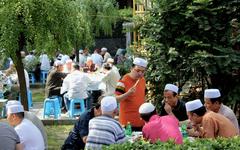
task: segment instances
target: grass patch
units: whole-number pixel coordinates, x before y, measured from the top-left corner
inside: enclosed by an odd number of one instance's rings
[[[32,90],[31,88],[32,94],[32,98],[33,102],[44,102],[45,96],[45,92],[44,88],[33,88]]]
[[[61,147],[63,144],[69,133],[72,129],[74,125],[55,125],[51,126],[45,126],[46,132],[47,132],[48,142],[48,149],[51,150],[57,150],[61,149]]]

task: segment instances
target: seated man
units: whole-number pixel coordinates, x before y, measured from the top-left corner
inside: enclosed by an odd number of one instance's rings
[[[219,90],[217,89],[206,89],[204,93],[205,104],[204,104],[207,109],[213,111],[213,112],[221,114],[230,120],[234,125],[237,129],[239,132],[239,127],[237,118],[233,111],[227,106],[223,104],[221,98],[221,94]]]
[[[61,88],[61,94],[64,94],[64,99],[65,105],[68,111],[70,104],[70,100],[73,99],[77,98],[84,99],[87,101],[88,96],[87,89],[88,86],[91,81],[90,79],[85,73],[81,72],[80,73],[80,68],[78,64],[74,64],[72,73],[68,74],[64,80]],[[91,104],[87,103],[87,107],[90,109],[89,105]]]
[[[184,121],[188,119],[186,112],[185,103],[185,102],[179,99],[178,94],[178,87],[176,85],[170,84],[166,84],[165,88],[164,89],[164,101],[162,107],[161,106],[160,116],[169,115],[173,115],[180,121]]]
[[[0,123],[0,149],[5,150],[23,150],[23,147],[21,143],[20,145],[20,141],[19,137],[13,127],[9,126],[7,123],[1,122]]]
[[[199,133],[199,137],[205,138],[209,138],[226,137],[224,138],[232,137],[238,135],[238,132],[231,121],[222,115],[211,111],[207,112],[205,107],[203,105],[199,99],[196,100],[187,102],[186,104],[186,108],[188,115],[189,118],[195,128],[195,130]]]
[[[179,121],[172,115],[161,116],[161,117],[157,115],[155,107],[150,103],[145,103],[140,106],[139,111],[141,117],[145,122],[145,124],[142,130],[143,134],[143,137],[147,140],[148,140],[152,143],[154,143],[158,141],[165,142],[169,140],[175,140],[173,141],[177,144],[182,144],[183,142],[183,138],[181,133],[179,129]]]
[[[126,140],[125,136],[124,131],[119,122],[114,119],[114,116],[118,113],[117,104],[116,98],[111,96],[105,96],[101,101],[101,107],[102,115],[94,118],[90,120],[89,125],[89,133],[87,139],[86,145],[86,149],[101,149],[102,145],[107,145],[121,143],[125,142]]]
[[[47,143],[47,134],[45,130],[44,126],[41,120],[33,113],[28,111],[24,111],[24,118],[30,120],[40,131],[44,139],[45,150],[46,149],[47,149],[48,144]],[[21,103],[19,101],[15,100],[9,100],[6,105],[6,108],[12,105],[21,105]]]
[[[90,109],[86,111],[82,114],[81,115],[78,121],[75,125],[73,129],[69,134],[69,135],[65,141],[63,147],[62,145],[62,150],[75,150],[84,149],[85,147],[86,140],[87,138],[89,125],[89,121],[93,118],[101,115],[100,103],[96,103],[95,106]]]
[[[23,146],[24,150],[33,150],[31,149],[38,150],[42,150],[45,148],[44,145],[44,140],[42,135],[40,131],[32,122],[27,119],[24,118],[24,110],[22,105],[16,104],[17,105],[12,105],[7,107],[7,119],[10,125],[14,127],[15,130],[20,138],[20,141]]]

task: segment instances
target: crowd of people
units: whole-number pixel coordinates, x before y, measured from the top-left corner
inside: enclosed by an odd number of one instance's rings
[[[227,138],[239,135],[239,127],[237,119],[233,111],[227,106],[222,103],[221,94],[219,89],[205,89],[204,94],[204,100],[190,100],[186,103],[179,98],[179,87],[173,84],[166,84],[163,93],[164,98],[161,105],[159,114],[156,108],[151,102],[146,102],[145,96],[146,86],[146,81],[144,77],[148,64],[147,60],[139,57],[134,58],[130,71],[121,77],[114,63],[115,61],[107,51],[107,48],[97,49],[90,56],[86,50],[79,50],[79,56],[80,60],[78,64],[72,59],[66,55],[58,55],[54,63],[54,67],[50,69],[46,80],[45,95],[47,97],[58,96],[63,98],[62,109],[63,113],[68,112],[70,101],[75,98],[85,99],[87,109],[80,117],[62,146],[62,150],[89,149],[100,149],[104,146],[127,142],[128,138],[125,133],[124,128],[130,123],[132,131],[142,132],[143,139],[154,143],[158,141],[165,142],[172,139],[176,144],[183,144],[183,135],[179,129],[182,124],[187,124],[187,132],[189,136],[199,138],[212,138],[223,137]],[[45,138],[44,131],[26,117],[21,103],[9,101],[7,105],[7,119],[9,123],[15,130],[5,124],[0,123],[0,130],[1,132],[0,139],[7,134],[11,135],[11,139],[12,147],[21,148],[28,150],[34,145],[37,150],[41,150],[47,148]],[[89,76],[92,72],[100,72],[102,76],[101,82],[106,85],[104,90],[96,88],[96,90],[89,90],[88,88],[91,83]],[[114,116],[120,116],[117,121]],[[46,55],[41,58],[46,60]]]

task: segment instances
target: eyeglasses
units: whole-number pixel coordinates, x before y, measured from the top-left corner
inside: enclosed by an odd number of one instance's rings
[[[145,73],[145,70],[141,70],[141,69],[134,68],[134,71],[138,72],[136,73],[142,72],[140,73]]]

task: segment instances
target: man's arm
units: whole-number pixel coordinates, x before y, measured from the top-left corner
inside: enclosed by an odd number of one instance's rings
[[[135,93],[136,89],[136,87],[135,86],[131,87],[126,93],[120,95],[116,95],[116,98],[118,102],[122,102],[120,101],[124,100],[129,96],[134,93]]]
[[[23,145],[19,143],[20,144],[16,144],[16,150],[23,150]]]

